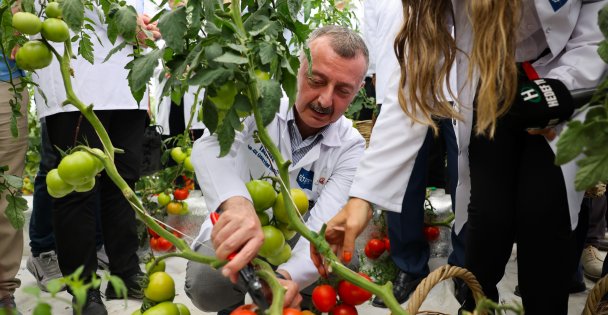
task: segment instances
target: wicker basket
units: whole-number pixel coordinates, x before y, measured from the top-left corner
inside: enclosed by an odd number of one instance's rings
[[[354,126],[361,134],[364,138],[366,142],[366,147],[369,143],[370,138],[373,125],[373,121],[371,120],[362,120],[360,121],[354,121]]]
[[[604,277],[600,279],[590,291],[587,297],[587,299],[582,315],[608,315],[608,306],[605,302],[601,302],[602,297],[608,292],[608,276],[604,276]]]

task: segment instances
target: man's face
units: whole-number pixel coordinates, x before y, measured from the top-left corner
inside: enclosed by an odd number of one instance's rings
[[[366,64],[364,56],[360,54],[350,59],[343,58],[334,52],[329,43],[329,37],[320,37],[310,43],[310,51],[312,59],[312,74],[308,77],[308,61],[304,58],[298,72],[298,92],[295,107],[297,112],[296,119],[297,126],[304,137],[310,136],[329,124],[334,122],[342,116],[361,87],[366,70]]]

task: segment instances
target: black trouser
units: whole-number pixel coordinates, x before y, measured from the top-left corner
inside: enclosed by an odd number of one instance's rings
[[[95,210],[91,206],[95,202],[90,202],[95,196],[98,189],[100,194],[101,218],[105,249],[109,259],[111,272],[119,277],[128,276],[139,271],[139,261],[136,252],[138,245],[138,239],[136,231],[135,213],[122,193],[104,171],[97,177],[94,189],[88,192],[81,193],[73,192],[64,197],[53,200],[53,220],[59,264],[61,270],[64,275],[72,274],[79,266],[84,265],[83,277],[87,280],[97,269],[95,238]],[[120,174],[132,189],[138,178],[141,160],[141,148],[146,112],[142,110],[109,110],[95,112],[105,127],[114,146],[125,151],[115,155],[115,163]],[[46,118],[50,140],[54,147],[65,150],[79,144],[85,143],[92,147],[101,147],[100,140],[87,120],[78,111],[51,115]]]
[[[471,196],[468,212],[468,236],[466,246],[466,268],[473,272],[488,297],[498,302],[497,284],[502,278],[511,253],[513,242],[517,242],[518,280],[526,315],[543,314],[568,314],[568,287],[572,273],[571,255],[574,247],[566,192],[561,169],[554,164],[554,154],[543,136],[532,136],[520,128],[515,127],[505,119],[499,119],[494,139],[490,140],[486,137],[472,135],[469,147],[470,159]]]

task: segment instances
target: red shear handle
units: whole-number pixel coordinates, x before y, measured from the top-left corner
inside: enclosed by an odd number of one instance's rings
[[[210,218],[213,225],[217,224],[216,223],[219,219],[219,213],[217,212],[213,212],[210,214]],[[235,257],[237,253],[235,252],[229,255],[227,259],[230,260],[231,260]]]

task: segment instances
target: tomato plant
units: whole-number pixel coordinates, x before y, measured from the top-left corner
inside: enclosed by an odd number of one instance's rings
[[[168,205],[171,200],[171,196],[163,192],[162,192],[158,195],[157,199],[159,207],[160,206],[164,206]]]
[[[187,199],[189,195],[189,191],[187,189],[183,188],[178,188],[173,191],[174,199],[179,201]]]
[[[263,180],[252,180],[246,183],[246,187],[252,199],[255,209],[259,212],[267,209],[273,206],[277,197],[277,194],[272,185],[272,184],[267,181]]]
[[[179,215],[183,214],[183,204],[180,202],[171,202],[167,205],[166,209],[168,214],[175,215]]]
[[[372,294],[369,292],[345,280],[341,280],[338,285],[338,294],[342,302],[355,306],[363,303],[371,298]],[[371,281],[370,277],[363,273],[358,273],[362,276],[368,280]]]
[[[263,257],[270,257],[278,255],[281,251],[285,243],[285,239],[281,231],[273,226],[269,225],[267,226],[263,226],[262,229],[264,236],[264,241],[259,251],[259,255]]]
[[[147,228],[148,231],[152,239],[153,238],[158,238],[159,236],[159,234],[158,234],[153,230],[151,228]]]
[[[145,297],[155,302],[172,301],[175,296],[175,285],[174,281],[168,273],[161,271],[153,273],[149,277],[149,281],[147,286],[144,290]]]
[[[216,91],[216,96],[210,96],[209,99],[216,105],[218,109],[222,110],[226,110],[230,109],[233,104],[238,91],[234,82],[228,81],[219,87]]]
[[[97,173],[97,165],[95,161],[95,157],[88,153],[83,151],[76,151],[64,157],[59,164],[57,168],[59,176],[67,183],[76,186],[82,185],[90,181]],[[24,46],[20,51],[24,48]]]
[[[55,1],[56,2],[49,2],[46,7],[45,9],[45,13],[48,19],[49,18],[61,18],[62,14],[59,3]]]
[[[189,308],[188,310],[187,306],[181,303],[175,303],[176,307],[177,306],[179,313],[179,315],[189,315],[191,314]]]
[[[255,305],[251,304],[246,304],[238,307],[231,312],[230,315],[257,315],[255,311],[257,308]]]
[[[315,287],[312,293],[312,300],[313,304],[319,311],[324,312],[329,312],[336,305],[337,301],[337,297],[335,289],[331,285],[323,284]]]
[[[183,151],[181,147],[175,147],[170,151],[170,155],[175,162],[179,164],[183,163],[186,158],[188,155],[184,152]]]
[[[74,186],[74,191],[79,192],[85,192],[89,191],[93,189],[95,185],[95,177],[92,177],[90,180],[80,185],[78,185]]]
[[[21,69],[31,71],[44,68],[48,66],[52,62],[53,58],[52,52],[50,50],[45,44],[39,41],[27,41],[17,52],[15,58],[17,64]]]
[[[153,268],[152,267],[152,263],[153,265],[154,261],[150,261],[146,263],[145,268],[147,273],[150,274],[161,271],[165,271],[166,267],[166,264],[164,260],[159,260]]]
[[[172,250],[174,247],[174,245],[163,237],[159,236],[160,237],[154,237],[150,239],[150,246],[152,250],[159,252],[166,252]]]
[[[290,246],[286,243],[285,243],[278,254],[274,256],[268,257],[266,258],[269,263],[275,266],[278,266],[288,261],[291,257],[291,255],[292,251]]]
[[[69,39],[70,37],[68,26],[63,20],[56,18],[47,18],[42,24],[42,28],[41,33],[44,38],[51,41],[56,42],[63,42]]]
[[[425,237],[427,241],[435,241],[439,238],[440,234],[440,231],[438,227],[436,226],[425,226],[423,232]]]
[[[260,221],[261,226],[265,226],[269,224],[270,223],[270,219],[269,215],[265,212],[257,212],[257,215]]]
[[[356,315],[358,314],[357,310],[354,306],[347,304],[340,304],[335,307],[331,310],[330,315]]]
[[[188,170],[186,171],[194,172],[194,167],[191,161],[191,157],[189,156],[187,156],[184,160],[184,169]]]
[[[300,189],[295,188],[290,190],[291,195],[296,205],[298,211],[302,215],[308,211],[309,201],[307,196],[305,192]],[[286,208],[285,207],[284,198],[282,193],[279,193],[273,206],[273,214],[277,220],[281,221],[279,222],[289,223],[289,221]]]
[[[21,33],[29,35],[34,35],[40,32],[42,27],[42,23],[38,17],[38,16],[28,12],[18,12],[13,15],[12,20],[12,25],[15,29]]]
[[[386,251],[390,253],[390,239],[387,237],[385,237],[384,236],[383,241],[385,245]]]
[[[283,311],[283,315],[301,315],[302,313],[301,311],[293,308],[284,308]]]

